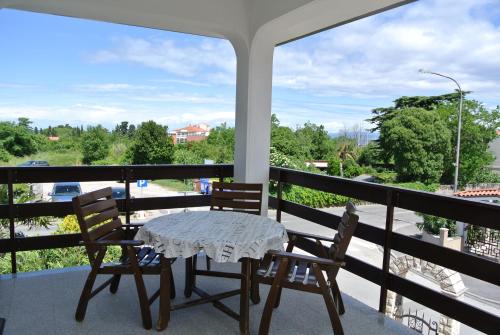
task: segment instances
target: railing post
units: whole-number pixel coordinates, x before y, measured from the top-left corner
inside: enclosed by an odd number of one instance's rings
[[[277,202],[276,221],[281,222],[281,206],[282,194],[283,184],[281,180],[281,170],[279,170],[278,173],[277,195]]]
[[[11,273],[17,273],[17,265],[16,252],[17,246],[15,233],[14,206],[14,195],[13,184],[14,178],[13,173],[14,173],[12,169],[8,169],[8,182],[7,186],[8,190],[8,199],[9,225],[9,229],[11,248]]]
[[[393,226],[394,212],[394,194],[393,190],[388,190],[387,192],[386,207],[387,205],[384,242],[383,263],[382,267],[383,275],[381,286],[379,302],[379,313],[385,313],[386,307],[387,293],[387,289],[389,277],[390,264],[391,250],[391,243]]]
[[[125,170],[125,185],[126,197],[125,202],[126,220],[126,224],[130,224],[130,185],[131,175],[133,171],[129,168],[131,167],[126,167]]]

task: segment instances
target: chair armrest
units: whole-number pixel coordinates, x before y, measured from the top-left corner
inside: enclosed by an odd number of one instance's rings
[[[285,257],[294,260],[300,260],[309,262],[314,263],[325,266],[332,266],[341,267],[345,266],[345,262],[341,262],[335,261],[331,259],[325,258],[321,258],[310,256],[283,251],[273,250],[269,250],[268,253],[277,257]]]
[[[287,229],[287,233],[289,236],[292,235],[319,240],[322,241],[333,242],[333,238],[329,238],[324,236],[306,233],[296,231]]]
[[[119,246],[132,246],[130,247],[136,246],[140,246],[144,244],[144,241],[140,240],[96,240],[98,241],[86,242],[81,242],[79,243],[83,245],[100,246],[110,246],[114,245]]]

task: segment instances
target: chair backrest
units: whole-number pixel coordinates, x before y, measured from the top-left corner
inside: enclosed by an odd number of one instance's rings
[[[334,241],[330,247],[329,251],[329,255],[333,260],[338,261],[343,261],[348,247],[357,225],[359,218],[355,213],[356,209],[354,205],[350,202],[347,203],[346,210],[343,215],[338,227],[337,232],[334,237]]]
[[[229,210],[261,215],[262,197],[263,184],[235,183],[213,182],[212,187],[212,192],[210,206],[210,210]]]
[[[93,262],[97,249],[86,243],[101,239],[112,240],[119,240],[125,238],[123,231],[117,228],[121,227],[122,223],[119,217],[119,213],[116,202],[112,197],[112,189],[109,187],[77,196],[72,199],[73,206],[80,228],[83,240],[86,246],[90,261]]]

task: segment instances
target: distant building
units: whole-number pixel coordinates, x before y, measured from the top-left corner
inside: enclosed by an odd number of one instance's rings
[[[172,136],[174,144],[186,143],[191,142],[200,141],[206,139],[210,133],[210,129],[209,125],[202,123],[194,125],[189,125],[183,128],[177,129],[169,133],[170,136]]]
[[[49,136],[46,138],[50,141],[58,141],[61,139],[57,136]]]
[[[324,160],[308,160],[310,161],[306,161],[305,163],[307,167],[311,166],[311,165],[318,169],[322,171],[326,170],[328,167],[328,161]]]

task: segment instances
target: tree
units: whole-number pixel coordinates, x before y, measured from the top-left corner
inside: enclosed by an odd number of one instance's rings
[[[394,106],[389,107],[377,108],[372,111],[373,117],[367,120],[375,126],[371,129],[371,132],[381,131],[382,125],[396,117],[401,111],[410,108],[417,108],[427,110],[429,111],[434,110],[443,104],[447,103],[456,105],[460,98],[459,92],[436,96],[404,96],[399,98],[394,101]],[[386,138],[380,137],[377,141],[381,149],[381,155],[380,157],[386,165],[390,164],[393,157],[393,154],[391,144],[386,142]],[[464,97],[468,92],[464,92]]]
[[[109,150],[108,134],[106,129],[99,125],[95,127],[89,127],[82,137],[82,153],[83,157],[82,160],[84,164],[90,164],[95,161],[101,160],[107,157]]]
[[[302,141],[302,145],[306,147],[309,155],[312,159],[319,160],[325,159],[331,151],[330,138],[328,134],[323,125],[317,125],[310,122],[306,122],[302,128],[298,128],[295,133]]]
[[[174,158],[173,160],[175,164],[187,165],[194,164],[201,164],[203,163],[203,159],[198,156],[195,152],[191,151],[186,147],[182,145],[177,145],[174,154]]]
[[[170,164],[173,162],[174,154],[174,145],[172,139],[168,134],[168,127],[158,124],[151,120],[147,122],[142,123],[135,132],[132,144],[127,151],[127,157],[132,164]]]
[[[494,182],[498,181],[498,176],[493,175],[489,167],[494,160],[493,156],[489,150],[489,145],[496,137],[496,129],[500,127],[500,107],[493,110],[487,110],[481,103],[471,100],[465,100],[462,116],[462,121],[459,175],[459,185],[463,185],[471,183]],[[453,182],[455,167],[456,142],[458,127],[457,105],[447,103],[436,109],[439,114],[447,124],[447,128],[451,130],[451,139],[454,150],[450,151],[445,160],[445,167],[441,182],[450,184]]]
[[[234,127],[228,127],[226,123],[223,123],[219,126],[218,126],[211,130],[209,135],[206,141],[211,146],[215,147],[215,151],[216,155],[212,158],[218,163],[228,163],[234,161],[235,131]]]
[[[445,158],[451,149],[451,133],[444,122],[436,112],[418,108],[406,108],[399,111],[389,120],[383,122],[380,129],[380,142],[389,146],[390,152],[394,158],[395,167],[399,181],[420,181],[426,183],[431,183],[439,181],[444,171]]]
[[[114,132],[120,135],[126,136],[127,135],[128,135],[129,126],[128,125],[128,121],[122,121],[121,123],[116,125]]]
[[[1,147],[10,154],[16,156],[20,157],[36,153],[38,149],[38,145],[36,137],[34,133],[30,130],[26,124],[15,124],[11,122],[0,122],[0,147]]]

